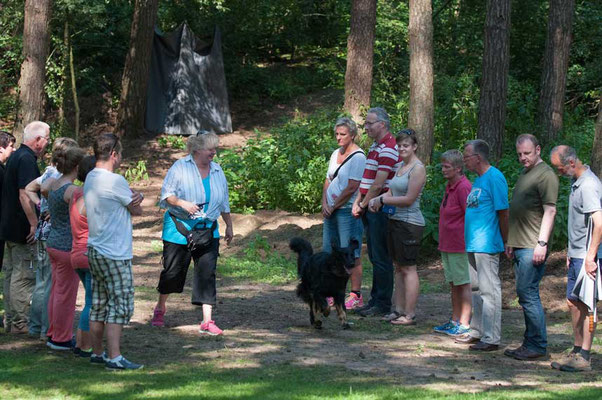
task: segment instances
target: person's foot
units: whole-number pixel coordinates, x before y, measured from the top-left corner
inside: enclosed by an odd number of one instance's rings
[[[534,351],[527,348],[523,346],[521,346],[513,352],[513,354],[511,357],[521,361],[527,361],[547,358],[547,353],[543,353]],[[504,355],[508,355],[505,350]]]
[[[155,308],[153,313],[153,317],[151,321],[151,326],[158,327],[163,327],[164,325],[164,315],[166,311],[167,310],[160,310],[162,309]]]
[[[11,328],[8,332],[12,333],[13,334],[28,334],[29,332],[28,328],[26,326],[21,328],[13,324]]]
[[[521,346],[511,349],[509,348],[505,349],[503,354],[506,356],[513,358],[514,358],[516,353],[521,351],[526,348],[522,345]]]
[[[591,360],[586,360],[581,354],[577,353],[566,363],[560,365],[559,369],[562,371],[567,372],[591,371]]]
[[[61,351],[72,351],[75,346],[73,339],[68,341],[60,342],[49,339],[46,343],[46,345],[50,348],[54,350]]]
[[[444,333],[452,337],[457,337],[462,335],[467,334],[470,332],[470,327],[467,325],[456,324],[456,325]]]
[[[485,351],[483,352],[495,351],[499,349],[499,345],[486,343],[482,341],[479,340],[479,342],[474,344],[469,347],[470,350],[475,351]]]
[[[202,322],[200,325],[199,332],[200,334],[204,334],[214,336],[222,335],[223,331],[215,324],[213,320],[211,320],[206,323]]]
[[[93,353],[91,348],[87,350],[84,350],[78,347],[74,347],[76,348],[73,348],[73,352],[75,355],[80,357],[85,358],[91,357],[91,356]]]
[[[416,315],[414,315],[410,317],[407,315],[403,315],[398,318],[392,320],[389,322],[393,325],[397,325],[406,326],[416,325]]]
[[[368,308],[363,311],[358,311],[357,313],[361,316],[365,317],[380,316],[384,316],[387,312],[376,306],[373,306],[373,307]]]
[[[391,313],[387,314],[380,319],[387,322],[389,322],[398,318],[404,315],[404,314],[397,311],[392,311]]]
[[[367,303],[362,306],[354,308],[353,310],[356,314],[360,314],[360,313],[369,309],[373,307],[373,306],[369,304],[371,303]]]
[[[455,342],[461,344],[471,344],[480,342],[480,338],[474,337],[469,334],[471,333],[467,333],[458,336],[455,338]]]
[[[96,365],[104,365],[109,361],[108,357],[104,351],[101,355],[99,355],[92,353],[90,357],[90,363]]]
[[[447,334],[452,328],[458,324],[455,320],[454,322],[451,318],[445,323],[434,327],[433,330],[436,333]]]
[[[345,301],[345,306],[346,310],[353,310],[364,306],[363,298],[361,294],[360,294],[359,298],[355,293],[351,292]]]
[[[120,355],[116,360],[107,360],[104,367],[108,370],[136,370],[141,369],[145,366],[135,363],[128,360],[124,357]]]

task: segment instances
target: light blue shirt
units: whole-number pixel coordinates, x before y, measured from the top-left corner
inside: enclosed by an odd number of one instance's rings
[[[219,217],[221,213],[230,213],[228,185],[222,169],[217,163],[211,161],[209,176],[203,180],[191,154],[173,163],[164,180],[161,192],[160,207],[166,209],[189,228],[204,220],[208,221],[209,225]],[[188,212],[179,207],[174,207],[168,204],[166,199],[171,196],[175,196],[180,199],[199,204],[208,203],[203,209],[204,216],[195,220],[190,218]],[[167,213],[164,218],[163,240],[179,244],[186,244],[185,238],[175,230],[175,225]],[[214,232],[214,237],[220,237],[217,228]],[[172,234],[173,230],[176,234]]]
[[[483,175],[476,178],[472,186],[472,189],[467,198],[467,204],[465,216],[465,231],[466,251],[469,252],[494,254],[505,251],[500,229],[497,211],[504,210],[509,208],[508,197],[508,187],[507,182],[503,174],[496,168],[492,166]]]
[[[164,215],[162,237],[162,239],[169,242],[183,245],[187,244],[186,239],[183,235],[179,233],[174,222],[170,216],[167,210]],[[205,218],[189,219],[181,219],[176,217],[177,220],[181,222],[190,230],[196,227],[208,227],[213,223]],[[211,196],[210,178],[209,176],[202,180],[205,192],[205,195],[208,203],[210,202]],[[217,224],[213,232],[213,238],[219,238],[219,228]],[[206,214],[208,208],[208,204],[203,205],[203,210]]]

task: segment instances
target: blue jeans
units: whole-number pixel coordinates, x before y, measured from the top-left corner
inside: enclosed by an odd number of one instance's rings
[[[84,287],[85,291],[85,304],[80,315],[79,323],[78,328],[83,331],[90,331],[89,322],[90,312],[92,301],[92,277],[91,273],[89,269],[81,269],[79,268],[74,270],[78,275]]]
[[[351,239],[356,239],[360,245],[354,252],[355,258],[360,258],[361,254],[363,228],[361,220],[354,218],[351,214],[351,208],[343,208],[335,210],[331,215],[330,218],[324,219],[323,228],[323,251],[331,253],[332,249],[331,243],[335,241],[339,247],[348,247]]]
[[[368,255],[373,267],[373,279],[371,293],[371,298],[368,304],[370,306],[377,307],[382,311],[389,312],[391,308],[391,299],[393,291],[393,269],[392,262],[387,250],[387,241],[388,219],[387,214],[380,212],[375,213],[366,211],[362,218],[367,238],[367,243]]]
[[[35,259],[35,286],[32,295],[29,319],[28,328],[30,334],[45,337],[49,326],[48,315],[48,305],[52,283],[50,259],[46,250],[46,241],[39,241],[34,245]]]
[[[524,248],[520,249],[514,248],[514,264],[516,280],[516,289],[520,304],[523,309],[526,328],[524,335],[523,346],[533,351],[545,354],[547,347],[547,337],[545,313],[540,298],[539,285],[545,271],[545,263],[538,265],[534,265],[532,261],[534,250],[529,248]]]

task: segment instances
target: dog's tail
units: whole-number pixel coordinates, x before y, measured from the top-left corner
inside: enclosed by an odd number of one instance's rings
[[[289,246],[292,250],[298,254],[298,275],[301,276],[302,267],[306,263],[313,253],[313,249],[311,245],[307,240],[297,237],[290,240]]]

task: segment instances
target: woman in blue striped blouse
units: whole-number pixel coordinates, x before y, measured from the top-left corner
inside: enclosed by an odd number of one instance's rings
[[[219,141],[217,134],[201,132],[188,138],[187,147],[189,155],[175,162],[169,170],[164,180],[161,193],[160,206],[167,209],[164,216],[162,237],[163,241],[163,266],[158,285],[159,297],[152,320],[152,326],[163,326],[167,299],[170,293],[182,293],[190,261],[194,261],[192,304],[202,306],[203,317],[199,330],[200,334],[221,335],[222,331],[212,319],[212,309],[216,302],[216,265],[219,252],[219,234],[217,222],[213,231],[213,241],[207,250],[197,253],[191,254],[186,245],[186,238],[178,230],[172,216],[189,230],[211,227],[221,214],[226,225],[225,238],[227,245],[232,240],[233,232],[229,203],[228,186],[224,173],[220,166],[213,161]]]

